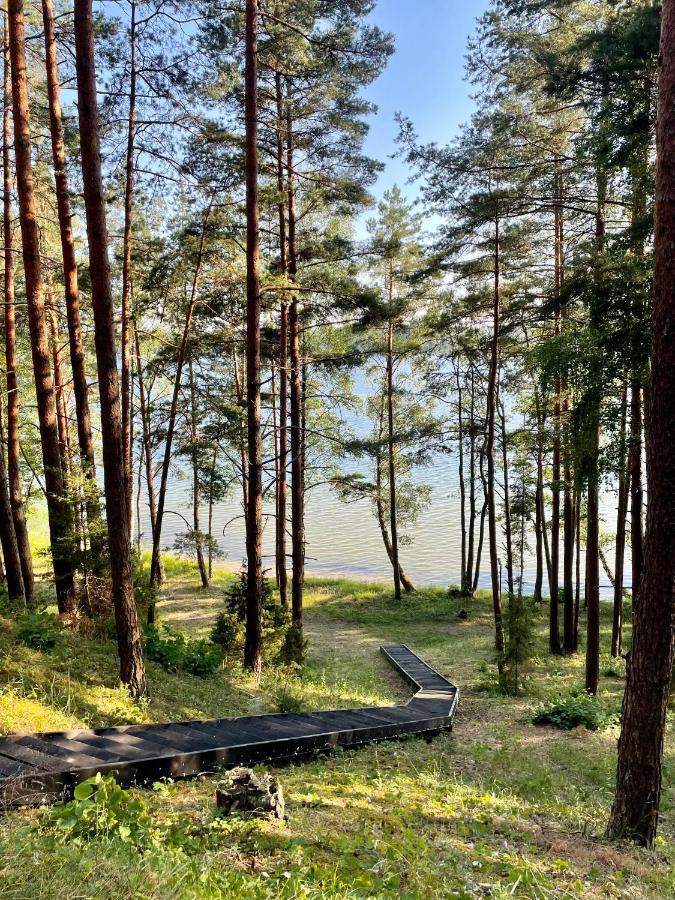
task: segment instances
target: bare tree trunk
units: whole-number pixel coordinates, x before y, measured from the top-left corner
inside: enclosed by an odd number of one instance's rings
[[[193,475],[193,528],[195,539],[197,560],[201,581],[204,588],[208,587],[209,583],[208,573],[204,558],[202,543],[202,536],[200,522],[200,493],[199,470],[197,447],[198,437],[195,382],[192,358],[188,359],[188,366],[190,393],[190,428]]]
[[[389,488],[389,506],[394,578],[394,595],[396,600],[401,600],[401,582],[399,572],[399,558],[397,525],[395,452],[394,429],[393,382],[393,322],[389,321],[387,331],[387,345],[386,360],[387,382],[386,394],[387,400],[387,433]],[[391,304],[391,271],[390,273],[390,306]]]
[[[639,602],[640,587],[644,565],[643,521],[643,458],[642,449],[643,435],[642,406],[642,392],[640,383],[634,380],[631,388],[630,479],[631,513],[631,546],[632,588],[633,606],[636,607]]]
[[[245,525],[248,520],[249,499],[248,484],[248,457],[246,447],[245,422],[240,416],[239,425],[239,441],[241,472],[242,494],[242,504]],[[239,375],[239,367],[237,354],[236,350],[233,350],[233,375],[234,379],[235,393],[240,410],[245,408],[244,391],[242,380]]]
[[[472,363],[471,368],[470,419],[469,424],[469,508],[468,541],[466,567],[463,576],[463,581],[467,586],[467,590],[473,589],[473,579],[476,509],[476,433],[475,410],[475,388],[474,369]]]
[[[466,581],[467,561],[466,501],[466,492],[464,466],[464,441],[463,412],[463,395],[460,378],[459,363],[458,361],[455,372],[458,395],[458,471],[460,495],[460,517],[461,539],[461,571],[460,584],[462,593],[468,593]]]
[[[0,394],[0,544],[2,548],[2,553],[0,557],[0,580],[6,582],[9,600],[17,603],[26,608],[26,599],[20,558],[10,503],[4,448],[5,436],[4,430],[2,398]]]
[[[397,563],[399,579],[406,593],[414,592],[414,586],[402,568],[399,560],[395,561],[392,544],[387,526],[383,499],[382,470],[383,462],[381,452],[384,424],[384,394],[379,412],[378,443],[376,453],[376,485],[375,500],[378,523],[387,555],[392,567]]]
[[[503,656],[505,650],[499,569],[499,551],[497,537],[495,477],[495,429],[496,397],[499,361],[500,319],[501,294],[500,289],[500,221],[498,213],[495,217],[494,254],[493,334],[491,344],[491,358],[487,397],[487,433],[486,448],[487,470],[488,526],[495,635],[495,644],[500,682],[502,682],[504,669]]]
[[[208,573],[209,581],[213,575],[213,520],[214,500],[215,476],[217,457],[217,449],[214,447],[210,472],[209,491],[208,520]]]
[[[211,211],[210,202],[204,214],[198,252],[178,354],[176,372],[167,426],[167,430],[158,501],[156,523],[153,535],[153,546],[150,581],[153,586],[159,584],[160,562],[160,546],[163,518],[175,427],[183,371],[191,325],[198,295],[198,291],[202,270],[207,229]]]
[[[626,428],[628,397],[628,389],[626,385],[623,391],[619,445],[619,468],[615,560],[615,572],[611,656],[616,657],[621,656],[622,646],[623,596],[626,521],[629,493],[629,483],[630,461],[626,459]]]
[[[507,581],[509,596],[514,596],[514,574],[512,528],[512,523],[510,497],[509,468],[508,458],[507,439],[506,419],[503,401],[501,395],[501,387],[500,380],[498,377],[497,396],[497,403],[500,421],[503,476],[504,482],[504,513],[505,529]]]
[[[675,232],[675,109],[671,100],[675,92],[675,1],[664,0],[662,17],[657,142],[657,168],[655,205],[654,272],[655,292],[652,325],[652,369],[649,396],[647,439],[648,504],[644,568],[638,606],[635,612],[632,650],[629,659],[619,744],[616,793],[609,826],[610,837],[630,837],[643,845],[651,845],[656,835],[660,802],[665,724],[675,648],[675,341],[675,257],[672,252]]]
[[[262,569],[262,440],[260,423],[261,417],[261,357],[260,318],[261,317],[257,126],[258,89],[257,66],[257,47],[258,7],[257,0],[246,0],[245,73],[245,120],[246,140],[245,163],[246,185],[247,254],[247,329],[246,358],[249,503],[246,534],[248,566],[248,584],[244,662],[246,667],[256,673],[261,671],[262,632],[261,621]]]
[[[292,587],[292,617],[295,625],[301,628],[304,578],[304,492],[302,406],[302,361],[300,343],[299,311],[297,294],[293,293],[290,307],[289,324],[291,375],[290,407],[291,469],[292,473],[291,494]],[[296,193],[294,165],[293,127],[289,94],[287,98],[287,175],[288,197],[288,271],[291,282],[295,282],[297,274],[296,219]]]
[[[72,510],[66,496],[61,466],[54,386],[51,370],[48,335],[40,261],[39,238],[31,157],[31,140],[25,46],[25,26],[22,0],[11,0],[9,7],[9,32],[15,139],[15,154],[29,322],[47,500],[52,556],[58,608],[61,614],[71,615],[76,612],[76,602],[72,558],[73,545]]]
[[[101,516],[96,478],[94,450],[85,363],[85,356],[81,330],[78,279],[67,172],[57,58],[53,0],[42,0],[42,4],[52,152],[55,180],[57,207],[62,255],[70,356],[77,417],[78,439],[83,471],[88,483],[85,500],[88,520],[92,533],[91,537],[93,553],[99,563],[104,550],[100,542]]]
[[[108,541],[111,563],[112,584],[121,678],[134,698],[148,693],[141,644],[141,635],[134,596],[122,447],[122,428],[111,288],[107,246],[108,240],[100,154],[100,136],[96,95],[96,79],[94,55],[94,32],[91,0],[75,0],[75,41],[79,123],[82,137],[81,158],[87,228],[101,416]]]
[[[138,328],[134,327],[137,376],[138,381],[143,443],[143,452],[146,474],[146,481],[151,529],[153,537],[156,529],[157,510],[154,483],[154,470],[150,423],[149,398],[146,394]],[[163,583],[165,579],[161,553],[158,553],[159,560],[158,565],[158,584]]]
[[[574,613],[574,653],[578,648],[579,622],[581,582],[581,509],[582,497],[581,492],[576,492],[575,507],[575,588]]]
[[[132,243],[133,219],[134,163],[136,123],[137,61],[136,0],[130,0],[130,55],[129,100],[125,170],[124,219],[122,278],[121,351],[122,440],[123,444],[124,468],[129,514],[129,529],[131,534],[133,447],[132,432],[131,339],[132,297]]]
[[[281,300],[280,311],[279,350],[279,442],[277,500],[277,515],[276,546],[280,599],[283,606],[288,606],[287,566],[286,561],[287,467],[288,463],[288,309],[285,295]],[[277,176],[279,236],[280,272],[284,278],[287,274],[287,241],[284,197],[285,193],[283,129],[284,118],[282,84],[281,76],[278,72],[275,79],[277,115]]]
[[[485,522],[488,510],[488,494],[487,479],[484,472],[485,444],[479,455],[479,468],[484,498],[480,517],[478,541],[477,546],[475,567],[473,575],[473,593],[477,590],[479,583],[483,548],[484,538]]]
[[[26,604],[32,603],[34,583],[32,560],[24,509],[20,460],[21,453],[19,428],[20,414],[20,401],[17,370],[13,240],[11,198],[12,185],[10,159],[12,94],[8,20],[6,11],[4,17],[3,52],[4,67],[3,156],[4,306],[4,325],[7,396],[7,469],[9,500],[20,561]]]
[[[600,637],[600,596],[599,573],[600,562],[599,531],[599,494],[600,472],[599,468],[601,391],[596,362],[594,365],[591,405],[589,432],[590,447],[588,457],[586,569],[587,631],[585,685],[588,694],[597,694],[599,678]],[[598,186],[598,197],[596,219],[596,245],[598,254],[604,250],[605,232],[604,205],[606,196],[607,180],[604,172],[600,169],[597,176]],[[591,311],[591,327],[597,327],[593,321],[595,312]]]

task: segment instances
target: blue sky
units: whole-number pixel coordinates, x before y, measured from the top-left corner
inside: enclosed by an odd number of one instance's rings
[[[396,49],[387,69],[364,94],[380,108],[378,114],[370,120],[371,129],[365,152],[387,164],[375,190],[377,196],[396,183],[413,196],[416,189],[404,186],[409,174],[402,160],[387,158],[394,153],[397,130],[394,118],[397,111],[412,120],[422,140],[446,143],[457,133],[458,126],[471,115],[470,85],[463,79],[467,39],[473,31],[476,18],[488,8],[488,0],[379,0],[371,18],[372,22],[395,35]]]

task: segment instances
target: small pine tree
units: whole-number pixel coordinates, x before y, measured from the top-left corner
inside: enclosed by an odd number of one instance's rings
[[[519,594],[509,595],[508,604],[506,646],[503,657],[504,667],[504,685],[506,692],[514,696],[518,695],[521,687],[523,674],[527,671],[528,665],[534,654],[534,634],[533,623],[535,612],[535,608],[531,600]]]

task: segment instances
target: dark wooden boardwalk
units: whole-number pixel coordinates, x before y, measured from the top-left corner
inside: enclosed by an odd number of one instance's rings
[[[458,689],[421,660],[406,645],[381,646],[382,653],[416,692],[407,704],[394,707],[373,707],[300,714],[280,714],[138,726],[127,726],[0,737],[0,799],[6,804],[32,804],[67,796],[77,783],[97,773],[116,772],[120,783],[144,785],[163,777],[184,778],[235,766],[274,760],[286,760],[337,747],[345,748],[408,735],[428,735],[451,729],[459,695]]]

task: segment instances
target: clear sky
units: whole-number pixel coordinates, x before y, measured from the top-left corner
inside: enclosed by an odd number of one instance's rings
[[[404,190],[409,173],[401,160],[388,158],[394,153],[397,130],[394,117],[398,111],[412,120],[422,140],[446,143],[456,134],[458,126],[471,115],[470,85],[463,79],[467,39],[473,31],[476,18],[488,8],[488,0],[379,0],[370,20],[383,29],[394,34],[396,49],[385,72],[364,94],[378,105],[379,113],[370,120],[371,128],[365,152],[387,164],[375,191],[377,196],[397,182]],[[414,188],[407,188],[408,193],[414,194]]]

